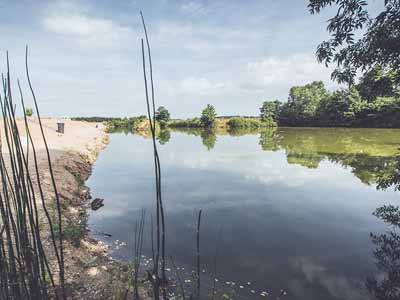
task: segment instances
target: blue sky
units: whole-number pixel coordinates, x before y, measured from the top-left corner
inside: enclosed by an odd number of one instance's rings
[[[41,1],[37,0],[0,0],[1,21],[0,66],[3,73],[5,52],[9,50],[13,79],[20,78],[29,104],[29,96],[23,67],[25,44],[29,44],[31,76],[36,89],[40,107],[44,115],[65,116],[127,116],[145,113],[144,91],[141,69],[140,39],[143,35],[138,12],[143,10],[148,26],[153,57],[157,104],[166,106],[174,117],[198,116],[207,103],[213,104],[220,115],[257,115],[262,101],[272,99],[286,100],[289,88],[316,80],[323,80],[328,88],[332,89],[337,87],[330,80],[330,70],[316,62],[315,51],[317,44],[328,37],[326,30],[326,21],[333,10],[314,16],[308,13],[306,0],[124,0]],[[383,1],[370,0],[370,5],[377,6]]]

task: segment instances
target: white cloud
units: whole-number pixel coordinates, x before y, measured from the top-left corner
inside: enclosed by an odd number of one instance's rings
[[[306,257],[296,257],[292,262],[295,267],[301,270],[305,277],[307,281],[311,284],[318,284],[325,288],[334,298],[341,299],[348,299],[355,300],[368,299],[367,295],[365,291],[359,288],[364,283],[355,279],[331,272],[326,268],[318,264],[310,259]],[[301,291],[297,291],[300,292],[305,292]]]
[[[227,83],[221,82],[213,82],[208,79],[203,77],[197,78],[193,77],[189,77],[181,81],[178,86],[178,93],[189,94],[201,95],[212,94],[217,92],[227,87],[228,85]]]
[[[255,89],[253,88],[263,89],[275,86],[285,86],[302,85],[315,80],[321,80],[332,85],[331,83],[330,76],[332,70],[318,63],[313,55],[296,54],[289,57],[283,58],[274,56],[261,59],[261,60],[250,62],[245,67],[247,78],[242,84],[241,87],[245,89]]]
[[[232,54],[238,51],[251,51],[255,44],[265,41],[268,35],[268,31],[262,32],[256,32],[243,29],[236,29],[225,26],[211,26],[207,24],[198,24],[194,25],[190,22],[185,22],[169,21],[158,24],[157,29],[153,37],[161,44],[171,46],[171,43],[191,52],[197,55],[201,54],[205,56],[213,55],[214,57],[223,54]]]
[[[187,117],[196,116],[204,104],[197,95],[216,105],[220,114],[257,114],[261,101],[267,98],[284,100],[291,86],[313,80],[329,79],[329,70],[318,71],[322,66],[308,70],[307,61],[316,66],[313,55],[315,46],[321,39],[317,32],[324,32],[321,22],[307,16],[307,29],[300,21],[304,19],[301,14],[283,20],[279,14],[283,10],[279,1],[266,5],[254,2],[245,4],[234,1],[210,1],[198,0],[176,1],[159,0],[156,10],[149,10],[147,1],[125,0],[117,5],[111,1],[77,0],[56,0],[43,2],[27,1],[23,10],[20,4],[9,3],[10,18],[15,18],[16,22],[10,22],[8,17],[1,21],[0,32],[16,62],[24,59],[21,49],[21,40],[29,42],[32,52],[32,63],[36,63],[36,69],[43,79],[37,86],[46,102],[46,109],[49,113],[88,114],[136,114],[141,108],[143,94],[139,37],[143,36],[139,18],[137,14],[139,8],[145,8],[145,15],[150,16],[148,26],[153,53],[157,95],[176,117]],[[110,97],[132,109],[120,111],[116,106],[109,107]],[[299,61],[289,55],[294,53],[309,53],[308,58],[300,57]],[[20,23],[21,18],[34,25],[28,28]],[[54,99],[62,99],[63,106],[55,103]],[[298,35],[299,31],[308,32],[307,36]]]
[[[204,15],[207,11],[207,9],[205,5],[199,2],[195,1],[191,1],[182,5],[181,5],[180,9],[182,13],[188,14],[193,16],[196,15]]]
[[[101,47],[114,47],[128,42],[133,37],[134,33],[132,29],[128,27],[120,25],[111,20],[93,17],[87,15],[76,7],[68,7],[63,10],[58,9],[54,9],[44,18],[42,23],[45,29],[49,31],[57,34],[71,37],[82,46]],[[66,7],[63,3],[61,7]]]
[[[172,36],[174,38],[182,36],[187,37],[187,36],[191,36],[193,33],[193,27],[189,24],[184,24],[172,22],[164,22],[159,25],[157,32],[158,36],[158,38],[166,37],[168,41]]]

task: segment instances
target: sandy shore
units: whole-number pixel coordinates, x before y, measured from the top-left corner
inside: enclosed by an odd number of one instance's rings
[[[101,243],[88,237],[87,224],[88,211],[91,197],[89,189],[85,186],[85,182],[91,173],[92,166],[96,159],[98,154],[108,144],[108,136],[102,124],[67,120],[47,119],[41,119],[50,153],[54,174],[62,208],[65,256],[65,272],[68,295],[68,299],[123,299],[125,295],[129,296],[130,274],[128,266],[112,261],[107,255],[107,247]],[[44,144],[37,118],[30,118],[28,124],[36,151],[40,173],[40,177],[45,195],[45,200],[49,205],[54,204],[54,191],[52,186]],[[26,146],[26,129],[23,119],[17,121],[22,144]],[[3,127],[4,123],[0,121],[3,156],[7,158],[7,150]],[[57,132],[57,122],[64,122],[65,130],[63,134]],[[49,252],[50,260],[52,256],[50,242],[48,238],[45,242],[45,247]],[[29,165],[33,168],[33,160],[30,158]],[[32,154],[32,146],[30,145],[29,150]],[[48,232],[43,232],[45,239]]]
[[[107,137],[105,130],[104,125],[100,123],[92,123],[68,120],[43,118],[42,123],[45,135],[49,149],[63,151],[75,151],[84,154],[89,154],[102,145]],[[36,118],[28,118],[28,126],[35,146],[37,150],[44,150],[44,145],[38,119]],[[26,144],[26,131],[24,119],[18,119],[17,122],[22,144]],[[57,123],[64,123],[64,134],[57,133]],[[3,128],[4,124],[3,120],[0,121],[1,138],[4,142],[5,137]],[[2,151],[8,151],[5,147]]]

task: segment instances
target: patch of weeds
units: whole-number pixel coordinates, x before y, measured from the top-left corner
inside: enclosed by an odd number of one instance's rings
[[[109,143],[109,136],[107,135],[103,137],[102,142],[102,143],[106,145],[107,144]]]
[[[96,157],[94,158],[98,157],[98,156],[100,152],[100,148],[99,150],[96,146],[95,148],[89,149],[88,149],[92,157]]]
[[[88,219],[88,215],[84,212],[82,212],[78,221],[73,220],[65,220],[63,223],[63,238],[66,240],[70,241],[73,246],[75,247],[79,247],[82,239],[83,239],[86,233],[87,223]],[[59,229],[58,222],[54,222],[53,225],[54,232],[57,237],[59,236]]]
[[[66,170],[71,174],[73,175],[75,179],[78,183],[80,185],[81,185],[85,182],[84,181],[80,173],[80,172],[75,171],[69,166],[64,166],[65,170]]]
[[[81,241],[84,237],[86,233],[87,223],[88,219],[88,215],[87,214],[83,212],[80,217],[79,221],[76,223],[70,223],[65,227],[64,232],[64,237],[72,243],[75,247],[79,247]]]

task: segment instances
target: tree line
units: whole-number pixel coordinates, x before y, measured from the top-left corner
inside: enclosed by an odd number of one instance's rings
[[[291,88],[289,94],[288,101],[284,103],[277,100],[273,101],[265,101],[261,109],[262,115],[266,118],[276,122],[281,126],[306,126],[343,127],[385,127],[396,128],[400,127],[400,89],[391,72],[385,72],[381,67],[375,67],[360,78],[359,83],[333,92],[329,92],[321,81],[315,81],[309,84],[302,86],[296,86]]]
[[[357,84],[352,84],[347,87],[331,92],[327,90],[322,81],[315,81],[305,85],[292,87],[289,92],[288,100],[284,102],[277,100],[265,101],[260,108],[260,118],[253,118],[233,117],[228,119],[227,125],[232,128],[255,128],[281,126],[308,127],[312,126],[319,127],[377,127],[400,128],[400,86],[397,80],[397,73],[393,71],[387,71],[380,67],[376,66],[361,76]],[[195,127],[212,128],[216,125],[217,114],[214,107],[208,104],[199,118],[171,121],[169,111],[164,107],[160,107],[157,113],[157,120],[166,126],[177,127]]]

